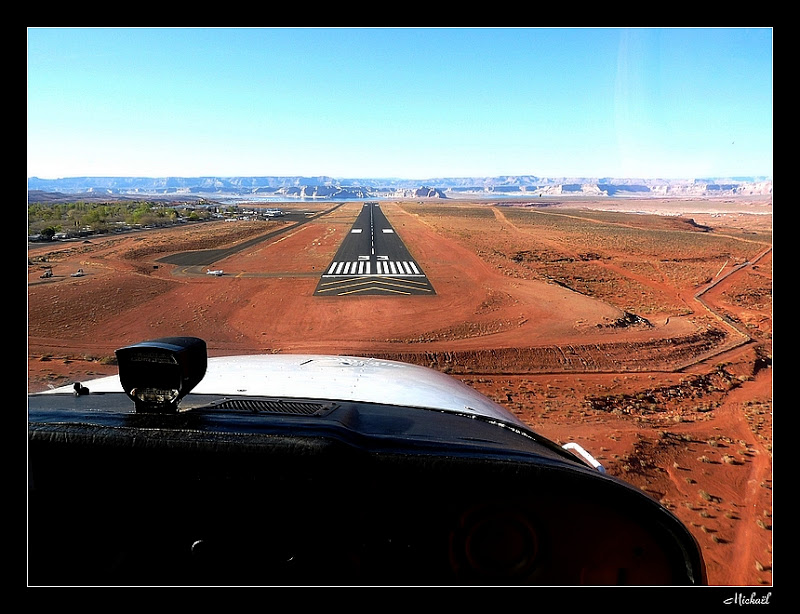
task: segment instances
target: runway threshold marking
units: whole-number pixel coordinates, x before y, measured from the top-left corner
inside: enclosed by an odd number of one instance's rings
[[[435,291],[421,267],[416,263],[380,208],[378,203],[366,202],[349,232],[343,240],[333,260],[324,271],[315,290],[315,296],[344,296],[353,294],[392,295],[435,295]]]
[[[366,276],[360,277],[345,277],[319,284],[317,291],[317,295],[345,295],[358,292],[376,294],[386,293],[395,294],[424,294],[433,293],[426,282],[401,278]]]

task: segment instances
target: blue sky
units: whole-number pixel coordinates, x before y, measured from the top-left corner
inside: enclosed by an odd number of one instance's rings
[[[27,67],[28,176],[47,178],[83,176],[319,175],[374,178],[513,175],[676,178],[772,175],[773,33],[770,28],[668,29],[566,28],[526,29],[165,28],[28,28]]]

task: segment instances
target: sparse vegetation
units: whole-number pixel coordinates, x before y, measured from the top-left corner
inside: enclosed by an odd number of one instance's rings
[[[122,229],[146,226],[160,226],[173,224],[180,220],[194,220],[208,219],[211,215],[208,210],[183,204],[174,206],[159,202],[147,201],[117,201],[100,203],[92,202],[79,201],[63,203],[29,203],[28,208],[28,236],[42,235],[48,240],[59,234],[70,236],[87,236]]]
[[[584,294],[609,302],[624,310],[646,317],[687,314],[680,292],[711,280],[727,261],[744,262],[756,255],[768,242],[741,241],[738,237],[720,236],[687,218],[650,215],[632,215],[617,212],[572,210],[522,206],[489,206],[472,207],[438,204],[434,206],[403,204],[404,208],[423,218],[442,231],[477,246],[477,254],[510,277],[548,280]],[[502,236],[502,245],[497,242],[498,235]]]

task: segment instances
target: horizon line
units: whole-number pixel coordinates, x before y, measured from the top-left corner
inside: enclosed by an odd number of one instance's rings
[[[170,174],[158,175],[136,174],[131,175],[121,174],[108,174],[96,175],[92,174],[66,175],[51,177],[45,177],[38,175],[28,175],[27,180],[35,179],[49,181],[86,178],[158,179],[171,178],[186,179],[201,178],[260,177],[283,178],[323,178],[332,179],[397,180],[416,181],[438,179],[498,178],[503,177],[534,177],[544,179],[552,178],[617,179],[682,180],[688,180],[702,178],[760,178],[772,180],[772,175],[761,173],[705,174],[676,176],[654,175],[634,175],[550,174],[540,175],[532,173],[474,174],[454,175],[434,175],[426,177],[398,176],[370,176],[348,175],[308,174],[217,174]]]

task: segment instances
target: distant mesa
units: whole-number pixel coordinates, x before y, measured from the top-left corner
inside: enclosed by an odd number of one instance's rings
[[[772,195],[772,179],[767,177],[708,178],[702,179],[655,179],[552,177],[548,178],[525,175],[513,176],[413,179],[351,179],[315,176],[177,177],[148,178],[144,177],[76,177],[52,179],[28,178],[28,192],[76,194],[91,196],[138,196],[151,195],[200,196],[246,195],[298,199],[344,200],[374,198],[434,198],[439,199],[476,196],[519,196],[523,197],[566,196],[635,196],[639,197],[753,195]]]

